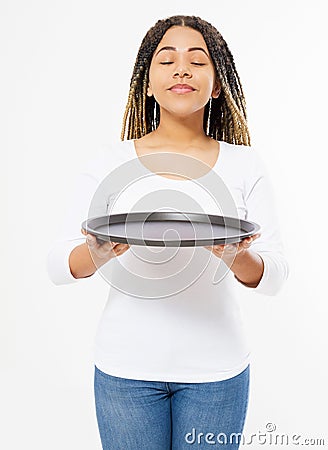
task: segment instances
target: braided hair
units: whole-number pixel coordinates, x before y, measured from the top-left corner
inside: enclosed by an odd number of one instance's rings
[[[240,79],[237,72],[232,55],[225,41],[216,28],[206,21],[195,16],[176,15],[156,22],[154,26],[147,32],[141,43],[134,66],[126,108],[124,113],[121,140],[128,139],[137,139],[156,129],[159,125],[160,115],[160,108],[154,97],[147,96],[147,91],[149,75],[149,70],[153,54],[165,33],[171,26],[184,26],[192,28],[200,32],[204,38],[212,59],[217,77],[221,84],[221,93],[218,98],[211,98],[205,107],[203,125],[204,133],[216,140],[221,140],[233,144],[250,145],[250,139],[249,130],[247,125],[246,104]]]

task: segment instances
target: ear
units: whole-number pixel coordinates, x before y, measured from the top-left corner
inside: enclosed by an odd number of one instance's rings
[[[147,96],[151,97],[153,95],[152,90],[149,82],[147,89]]]
[[[221,84],[218,79],[215,83],[215,84],[212,91],[212,97],[214,98],[218,98],[220,94],[221,90]]]

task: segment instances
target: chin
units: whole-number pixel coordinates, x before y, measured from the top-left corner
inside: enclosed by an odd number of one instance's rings
[[[192,108],[180,107],[182,108],[166,109],[166,113],[181,119],[184,118],[189,118],[193,115],[195,114],[199,114],[203,113],[204,107],[196,108]]]

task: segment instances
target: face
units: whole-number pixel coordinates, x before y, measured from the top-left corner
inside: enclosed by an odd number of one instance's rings
[[[189,27],[175,26],[168,29],[154,52],[150,67],[149,76],[149,82],[147,95],[152,96],[153,94],[161,109],[182,116],[189,115],[197,111],[202,111],[205,106],[211,97],[217,98],[221,89],[219,83],[216,79],[215,70],[206,43],[201,33]]]

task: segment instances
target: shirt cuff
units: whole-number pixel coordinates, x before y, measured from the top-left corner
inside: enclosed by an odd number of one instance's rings
[[[257,252],[263,260],[264,270],[260,281],[256,287],[251,287],[241,282],[242,285],[256,293],[261,294],[272,296],[276,295],[280,290],[287,279],[289,274],[289,268],[287,262],[282,254],[274,252]]]

